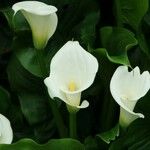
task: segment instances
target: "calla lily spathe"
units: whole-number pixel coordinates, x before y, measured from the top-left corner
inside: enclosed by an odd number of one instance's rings
[[[11,126],[9,121],[6,117],[1,114],[0,115],[0,144],[11,144],[11,143],[13,139],[13,134]]]
[[[97,59],[85,50],[80,46],[79,42],[75,41],[69,41],[56,53],[51,62],[50,67],[50,75],[44,81],[48,89],[49,94],[51,98],[57,97],[59,98],[67,104],[67,106],[72,106],[67,108],[73,108],[76,111],[80,109],[80,108],[84,108],[88,107],[89,103],[85,99],[80,105],[81,96],[81,92],[88,88],[93,82],[96,75],[96,73],[98,69],[98,64]]]
[[[35,1],[21,1],[23,2],[19,2],[13,5],[12,8],[15,12],[15,14],[20,10],[28,22],[31,28],[32,32],[33,40],[35,48],[39,49],[43,49],[46,45],[49,39],[54,33],[56,29],[58,20],[56,13],[57,9],[56,7],[49,5],[46,4],[41,2]]]
[[[140,72],[139,67],[135,67],[131,72],[128,71],[128,67],[126,66],[122,66],[118,67],[112,77],[110,84],[110,90],[112,95],[115,100],[120,106],[120,125],[125,128],[126,127],[133,121],[138,118],[144,118],[144,115],[140,113],[137,113],[133,112],[135,106],[138,100],[142,97],[149,91],[150,87],[150,75],[148,71],[144,71],[141,75]]]

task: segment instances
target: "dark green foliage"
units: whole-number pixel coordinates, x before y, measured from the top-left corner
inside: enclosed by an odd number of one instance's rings
[[[59,20],[57,29],[55,33],[49,41],[43,53],[43,57],[46,64],[47,73],[50,70],[49,64],[52,58],[57,51],[69,40],[77,40],[88,51],[98,59],[99,65],[99,69],[95,80],[92,86],[82,93],[82,100],[87,99],[91,105],[86,109],[80,110],[77,115],[77,124],[78,140],[69,139],[60,139],[52,113],[46,88],[43,82],[42,74],[38,63],[36,51],[33,46],[31,30],[27,22],[24,17],[19,11],[14,18],[11,7],[16,1],[2,0],[0,3],[0,88],[0,113],[8,117],[12,125],[14,133],[14,143],[10,145],[0,144],[0,149],[3,150],[82,150],[99,150],[103,149],[118,150],[130,149],[131,150],[150,150],[150,92],[137,103],[135,111],[143,113],[146,119],[139,119],[135,121],[123,132],[119,130],[118,122],[119,110],[118,106],[111,96],[109,86],[111,78],[116,68],[120,65],[126,65],[132,67],[139,66],[142,71],[146,70],[150,70],[150,9],[148,0],[109,0],[111,1],[100,0],[39,0],[51,5],[55,5],[58,9],[57,15]],[[68,113],[65,105],[58,100],[54,100],[64,120],[66,128],[68,128]],[[29,139],[21,139],[23,138],[31,138]],[[49,140],[55,138],[57,140]],[[121,134],[117,135],[119,131]]]
[[[70,147],[73,150],[84,150],[84,147],[79,141],[71,139],[62,139],[54,140],[56,139],[52,140],[54,139],[51,140],[47,143],[43,145],[40,145],[33,141],[34,140],[28,139],[23,139],[19,141],[18,142],[11,145],[5,145],[1,144],[0,147],[1,150],[21,150],[19,149],[26,150],[54,150],[70,150]]]

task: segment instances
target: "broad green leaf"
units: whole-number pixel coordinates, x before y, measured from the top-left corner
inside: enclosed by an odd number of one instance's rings
[[[19,61],[16,56],[16,55],[13,54],[9,62],[7,70],[8,78],[10,82],[11,87],[13,91],[20,92],[24,91],[29,92],[27,91],[31,92],[35,91],[36,93],[38,90],[42,90],[43,86],[44,86],[43,81],[42,79],[37,77],[33,75],[24,68]]]
[[[13,12],[12,8],[5,8],[7,9],[2,9],[1,11],[4,15],[8,23],[8,24],[12,30],[16,32],[22,31],[26,30],[24,31],[29,30],[30,30],[29,26],[23,15],[22,16],[21,12],[18,12],[17,15],[14,16],[14,10]]]
[[[43,1],[46,2],[48,4],[56,6],[58,8],[58,12],[57,12],[59,20],[59,23],[56,31],[54,35],[50,41],[50,46],[51,44],[53,45],[49,47],[51,48],[56,47],[61,41],[61,47],[63,42],[63,45],[66,41],[74,39],[77,40],[79,40],[81,33],[82,23],[84,20],[90,13],[98,11],[98,4],[96,0],[90,1],[92,0],[87,0],[86,2],[83,0],[54,0],[50,1],[48,0]],[[52,40],[55,38],[55,41]],[[53,44],[53,42],[55,43],[57,44]],[[91,22],[90,24],[92,24]],[[94,18],[93,19],[94,21]],[[85,27],[86,29],[86,26]]]
[[[28,92],[21,92],[19,93],[18,94],[21,106],[22,111],[29,123],[32,125],[46,121],[51,116],[50,114],[51,110],[50,112],[50,107],[46,98],[46,97],[43,96],[42,91],[40,95],[40,93],[30,92],[32,93]],[[43,92],[44,94],[44,90],[43,88]],[[49,107],[49,111],[48,109]]]
[[[20,33],[16,36],[15,37],[13,41],[12,47],[14,51],[17,58],[20,62],[23,67],[32,74],[38,77],[42,77],[42,75],[40,67],[38,60],[38,58],[37,54],[36,49],[32,48],[29,48],[33,46],[32,41],[31,34],[27,33],[29,32],[21,31],[23,32],[18,32]]]
[[[0,149],[3,150],[84,150],[84,148],[83,143],[82,145],[79,141],[72,139],[67,138],[65,139],[53,139],[51,140],[47,143],[42,145],[38,144],[32,140],[30,139],[23,139],[15,143],[9,145],[3,144],[0,145]]]
[[[130,63],[126,54],[125,55],[115,56],[110,56],[105,48],[101,48],[97,49],[94,51],[100,55],[103,55],[109,59],[109,61],[110,61],[114,63],[126,65],[130,65]]]
[[[51,114],[48,99],[45,95],[46,91],[43,81],[39,78],[36,77],[31,74],[21,66],[21,65],[15,56],[13,56],[8,66],[7,72],[8,72],[9,81],[13,91],[14,91],[18,94],[20,101],[22,111],[29,123],[33,125],[49,119],[50,119]]]
[[[140,47],[142,51],[146,54],[149,59],[150,57],[150,51],[145,37],[143,33],[141,32],[140,31],[137,35],[137,39]]]
[[[34,136],[35,137],[33,130],[33,127],[29,126],[22,112],[20,107],[17,102],[17,98],[13,95],[15,99],[15,101],[12,97],[13,101],[11,102],[13,102],[10,108],[7,112],[6,116],[7,116],[11,123],[11,125],[13,129],[13,141],[15,142],[21,139],[22,138],[26,138],[26,137],[30,138],[34,138],[35,140]],[[16,100],[16,104],[15,102]]]
[[[2,9],[1,11],[4,15],[8,23],[9,27],[13,29],[13,25],[14,27],[13,23],[12,18],[13,20],[13,10],[10,8],[6,8],[8,9]]]
[[[96,50],[91,53],[97,58],[97,59],[99,63],[100,69],[98,70],[97,77],[95,80],[95,84],[99,85],[98,86],[97,89],[98,91],[98,87],[100,88],[98,93],[94,95],[93,100],[94,98],[94,103],[96,98],[97,102],[96,104],[95,104],[93,109],[95,110],[96,109],[97,111],[95,115],[98,116],[98,120],[100,120],[95,122],[95,123],[99,130],[98,133],[103,133],[101,132],[107,131],[114,127],[118,121],[117,116],[119,108],[118,107],[111,95],[110,90],[110,86],[109,88],[111,78],[115,70],[118,65],[110,62],[104,53],[101,53],[101,51]]]
[[[116,20],[118,24],[118,26],[126,26],[126,25],[130,26],[136,31],[137,37],[138,42],[141,49],[144,52],[148,55],[149,55],[149,49],[147,44],[146,41],[144,34],[141,32],[142,20],[144,16],[148,10],[149,6],[149,0],[119,0],[115,0]]]
[[[11,103],[10,99],[10,95],[7,90],[6,90],[2,87],[0,87],[0,113],[5,114],[6,114],[8,110],[10,107]]]
[[[116,138],[117,137],[119,136],[119,124],[118,124],[110,130],[99,134],[97,134],[97,137],[101,138],[102,140],[108,144],[112,141],[114,141]]]
[[[150,25],[150,10],[148,10],[148,12],[146,14],[143,19],[145,21],[143,22],[147,24],[144,24],[148,26],[145,26],[147,30]]]
[[[148,56],[150,60],[150,47],[149,43],[150,39],[149,40],[150,27],[149,29],[150,25],[150,11],[148,11],[144,17],[142,22],[142,26],[141,27],[137,33],[137,37],[140,49],[147,55],[147,58]]]
[[[150,90],[146,95],[139,100],[135,108],[135,111],[138,112],[139,112],[145,115],[146,118],[150,119],[150,100],[149,102],[150,94]]]
[[[150,147],[150,129],[149,125],[150,121],[149,121],[145,119],[139,119],[135,121],[128,127],[127,131],[124,135],[114,142],[112,143],[109,149],[110,150],[124,150],[128,149],[133,150],[148,150]]]
[[[54,119],[50,119],[52,120],[48,120],[44,122],[42,122],[42,123],[35,126],[34,127],[34,134],[36,138],[33,138],[37,141],[35,142],[38,142],[44,143],[46,141],[47,143],[47,140],[51,138],[57,133],[57,129],[54,127],[56,126],[55,121]]]
[[[17,13],[14,17],[14,14],[12,19],[14,20],[12,20],[13,26],[14,31],[16,32],[25,31],[29,31],[30,29],[30,28],[26,20],[22,14],[21,12],[17,12]]]
[[[100,29],[100,34],[102,46],[106,49],[97,49],[98,53],[101,53],[106,55],[110,61],[114,62],[115,63],[126,65],[129,65],[130,67],[130,63],[127,55],[127,51],[133,47],[133,46],[137,45],[137,40],[135,38],[133,33],[128,30],[124,28],[114,27],[104,27]]]
[[[45,88],[43,81],[30,73],[25,69],[23,68],[18,60],[15,55],[14,55],[9,63],[7,71],[10,84],[12,89],[18,96],[21,109],[27,121],[29,126],[32,126],[32,130],[34,130],[35,138],[39,141],[47,141],[53,134],[55,130],[54,122],[52,120],[52,116],[48,97],[46,97],[47,90]],[[46,133],[44,137],[41,137],[42,133],[43,134]],[[45,128],[41,127],[45,125]]]
[[[99,12],[93,12],[89,14],[88,14],[83,21],[82,25],[81,26],[81,37],[82,43],[83,43],[89,48],[93,47],[95,43],[96,37],[96,26],[99,20],[99,16],[100,16]]]
[[[57,140],[50,140],[48,143],[47,149],[48,147],[49,149],[50,150],[71,150],[69,149],[74,150],[84,150],[84,148],[83,143],[82,145],[79,141],[72,139],[61,139]]]
[[[33,48],[24,48],[22,49],[18,49],[15,53],[18,59],[24,68],[30,72],[32,74],[38,77],[42,77],[42,75],[38,61],[38,56],[37,58],[36,50]]]
[[[70,2],[65,9],[61,6],[62,7],[58,10],[61,10],[58,12],[58,16],[60,11],[61,12],[62,10],[62,13],[60,15],[60,25],[58,26],[58,30],[61,29],[60,32],[64,35],[69,36],[71,38],[75,38],[74,36],[76,35],[75,30],[76,32],[80,31],[80,27],[78,30],[77,27],[88,14],[94,11],[97,11],[98,9],[98,4],[96,0],[90,1],[92,0],[87,0],[85,3],[85,0],[74,0],[71,2],[70,0]],[[65,31],[68,31],[69,28],[69,33]],[[69,20],[69,24],[68,22]]]
[[[116,14],[115,14],[117,17],[118,25],[122,24],[126,24],[130,25],[133,29],[138,30],[139,27],[141,23],[141,21],[143,17],[146,13],[148,9],[149,5],[149,0],[115,0],[115,2]]]

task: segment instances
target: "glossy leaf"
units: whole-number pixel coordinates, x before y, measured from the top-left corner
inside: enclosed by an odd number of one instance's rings
[[[134,149],[139,150],[148,150],[150,145],[150,138],[149,134],[150,130],[149,125],[149,121],[147,120],[139,119],[135,121],[129,126],[129,127],[126,133],[120,138],[113,143],[112,144],[110,148],[110,150],[123,150],[125,149],[136,150]]]
[[[30,30],[28,25],[22,14],[21,14],[19,11],[15,17],[14,15],[14,11],[10,8],[6,8],[1,10],[5,17],[6,17],[8,24],[13,31],[17,32],[25,30]]]
[[[26,117],[26,118],[30,124],[34,124],[39,123],[48,119],[49,117],[50,119],[50,114],[47,109],[49,108],[48,102],[44,101],[44,97],[32,92],[32,93],[25,92],[25,93],[22,92],[18,94],[19,96],[22,111]],[[44,117],[41,117],[42,116]]]
[[[11,60],[7,70],[9,79],[11,86],[12,90],[17,93],[20,103],[21,106],[20,106],[23,113],[29,124],[35,127],[41,126],[42,122],[43,124],[47,122],[51,123],[51,117],[52,117],[51,113],[48,99],[46,96],[46,88],[45,90],[43,81],[29,73],[28,71],[23,68],[15,56],[11,59]],[[52,134],[54,129],[55,128],[49,128],[47,132],[49,133],[49,136],[46,137],[49,138]],[[44,128],[43,133],[45,129]],[[45,138],[44,136],[43,140]]]
[[[10,8],[5,9],[1,10],[1,11],[4,15],[7,20],[8,24],[10,27],[11,28],[13,28],[13,22],[12,24],[13,20],[12,22],[13,14],[13,10]]]
[[[83,21],[81,29],[81,39],[82,41],[89,49],[93,47],[95,43],[96,37],[96,25],[98,24],[99,16],[100,16],[99,12],[93,12],[88,15],[86,17]]]
[[[116,14],[118,23],[120,24],[118,25],[122,24],[126,24],[130,25],[133,29],[138,30],[139,27],[141,23],[141,21],[143,17],[146,13],[148,9],[149,1],[147,0],[125,0],[127,1],[119,0],[115,0]]]
[[[135,38],[133,33],[128,30],[124,28],[112,27],[104,27],[100,29],[100,34],[102,45],[105,49],[98,49],[99,52],[105,54],[108,58],[111,61],[115,63],[126,65],[130,65],[130,63],[127,55],[127,51],[133,47],[133,46],[137,45],[137,40]]]
[[[48,142],[48,143],[41,145],[37,143],[30,139],[23,139],[19,141],[10,145],[2,144],[0,145],[0,149],[3,150],[11,150],[9,149],[14,150],[36,150],[34,149],[39,150],[70,150],[71,147],[71,150],[84,150],[84,146],[78,141],[73,139],[60,139],[56,140],[54,139],[53,141],[53,139]]]
[[[15,1],[3,0],[0,3],[0,92],[0,112],[8,117],[11,122],[14,132],[14,144],[10,145],[0,145],[0,149],[19,150],[37,150],[49,150],[58,149],[62,150],[66,149],[73,150],[77,150],[81,147],[85,150],[105,150],[109,149],[134,150],[149,149],[150,111],[150,104],[149,100],[150,94],[150,90],[146,96],[139,100],[134,111],[144,114],[145,118],[140,121],[134,121],[127,130],[123,132],[120,129],[120,135],[115,137],[118,133],[116,128],[112,128],[118,123],[119,113],[119,107],[112,97],[110,91],[110,81],[113,74],[118,65],[125,65],[134,67],[138,65],[141,71],[150,70],[150,15],[149,0],[113,0],[109,1],[101,0],[41,0],[38,1],[57,7],[58,23],[57,30],[43,51],[43,59],[45,59],[48,74],[50,63],[53,57],[62,46],[69,40],[79,41],[83,48],[85,49],[97,58],[99,63],[99,69],[94,82],[89,88],[82,93],[82,100],[87,100],[90,104],[88,108],[78,112],[77,117],[77,132],[79,141],[71,139],[49,140],[53,138],[59,138],[54,119],[49,106],[49,100],[43,81],[35,49],[33,47],[32,36],[31,29],[20,11],[14,16],[11,8]],[[62,102],[59,108],[65,124],[68,128],[68,113],[65,106]],[[15,143],[18,139],[22,141]],[[85,142],[83,146],[80,142]],[[32,138],[26,139],[21,140],[22,138]]]
[[[36,50],[32,48],[25,48],[23,49],[18,49],[20,50],[16,51],[16,55],[18,59],[24,68],[30,72],[32,74],[38,77],[42,77],[42,74],[39,66],[38,59],[36,52]]]
[[[16,57],[13,57],[13,58],[8,67],[8,74],[11,85],[14,91],[17,92],[18,95],[21,103],[21,107],[24,114],[29,122],[29,123],[33,124],[38,123],[48,118],[49,118],[50,113],[49,110],[48,100],[44,94],[47,91],[45,90],[44,89],[44,84],[39,78],[35,78],[33,75],[28,72],[21,66]],[[41,117],[42,116],[44,117]]]
[[[114,141],[116,138],[117,137],[119,136],[119,124],[118,124],[110,130],[99,134],[97,136],[102,139],[102,140],[108,144],[112,141]]]
[[[94,95],[96,95],[98,96],[97,99],[97,103],[95,107],[93,107],[98,109],[97,113],[99,113],[98,117],[99,121],[99,125],[97,121],[96,123],[99,129],[99,132],[97,133],[101,133],[107,131],[108,131],[115,126],[118,120],[118,115],[117,117],[118,111],[118,107],[113,99],[111,95],[109,86],[111,78],[116,66],[118,66],[115,64],[110,62],[104,53],[101,53],[101,51],[95,50],[92,54],[97,57],[99,64],[99,66],[101,66],[98,72],[97,78],[98,79],[94,82],[98,84],[100,83],[101,86],[98,85],[97,89],[98,91],[98,87],[100,88],[98,93]],[[100,96],[97,95],[103,95],[103,98]]]

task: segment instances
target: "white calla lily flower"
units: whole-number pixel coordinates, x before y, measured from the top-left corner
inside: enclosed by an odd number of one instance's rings
[[[11,144],[11,143],[13,139],[13,134],[11,126],[9,121],[6,117],[1,114],[0,115],[0,144]]]
[[[84,108],[88,107],[89,103],[85,100],[80,104],[81,96],[81,92],[88,88],[93,82],[95,78],[98,68],[98,64],[97,59],[85,50],[80,46],[79,42],[75,41],[69,41],[56,53],[51,62],[50,67],[50,75],[44,81],[44,82],[48,89],[49,94],[51,98],[57,97],[59,98],[67,104],[68,108],[71,108],[71,110],[67,109],[70,111],[72,110],[76,111],[80,109],[80,108]]]
[[[56,29],[58,20],[56,13],[57,9],[56,7],[49,5],[46,4],[41,2],[35,1],[21,1],[23,2],[19,2],[13,5],[12,8],[15,12],[15,14],[20,10],[28,22],[31,28],[32,32],[33,40],[35,48],[39,49],[43,49],[46,45],[49,39],[54,33]]]
[[[140,72],[140,71],[138,67],[136,67],[130,72],[128,71],[128,67],[126,66],[121,66],[119,67],[118,67],[112,77],[110,84],[110,90],[112,95],[115,100],[120,106],[120,125],[125,128],[126,127],[133,121],[138,118],[144,118],[144,115],[140,113],[137,113],[133,112],[135,106],[138,100],[142,97],[149,91],[150,87],[150,75],[148,71],[144,71],[141,75]]]

